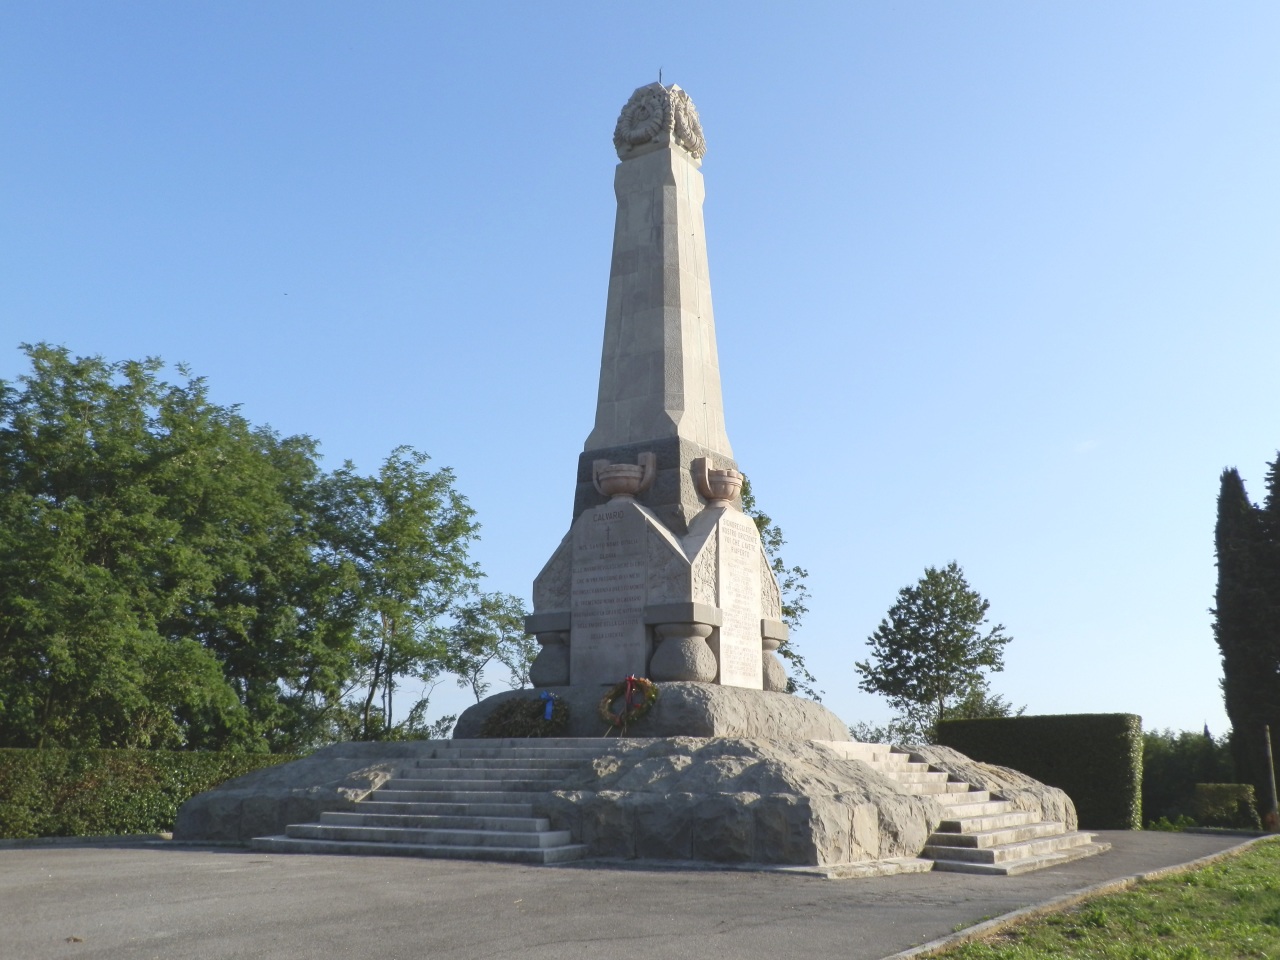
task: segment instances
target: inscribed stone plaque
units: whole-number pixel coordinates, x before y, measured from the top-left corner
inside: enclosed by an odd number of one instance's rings
[[[570,659],[570,683],[574,685],[611,685],[632,674],[642,676],[646,673],[647,653],[646,629],[643,622],[646,582],[645,518],[633,502],[612,502],[583,512],[572,529],[573,546]]]
[[[760,559],[761,547],[758,533],[751,518],[735,511],[726,510],[718,522],[718,588],[723,620],[719,630],[720,684],[763,689],[762,653],[760,627],[761,609]]]

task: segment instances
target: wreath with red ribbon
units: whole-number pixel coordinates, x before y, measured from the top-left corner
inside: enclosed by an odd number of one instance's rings
[[[624,734],[628,726],[646,715],[658,697],[658,686],[648,678],[639,678],[633,675],[615,685],[601,700],[599,706],[600,717],[613,728],[617,726]],[[621,697],[623,701],[621,710],[614,712],[613,702]]]

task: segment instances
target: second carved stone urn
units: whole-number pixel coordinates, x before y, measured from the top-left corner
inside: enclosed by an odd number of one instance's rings
[[[594,486],[599,493],[612,499],[623,498],[632,499],[637,495],[648,490],[652,485],[656,471],[656,455],[651,452],[639,453],[637,464],[614,463],[607,460],[597,460],[593,462],[592,478]]]

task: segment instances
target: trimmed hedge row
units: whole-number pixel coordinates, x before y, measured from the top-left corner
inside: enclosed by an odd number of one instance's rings
[[[938,724],[938,742],[980,761],[1010,767],[1066,792],[1075,805],[1082,829],[1142,829],[1142,743],[1141,718],[1131,714],[1074,714],[943,721]]]
[[[285,755],[130,750],[0,749],[0,839],[73,836],[116,835],[172,831],[180,805],[192,796],[232,778],[298,757]]]

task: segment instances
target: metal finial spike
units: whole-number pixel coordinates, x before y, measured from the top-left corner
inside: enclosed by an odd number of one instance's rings
[[[660,65],[659,72],[659,84],[663,83],[662,82],[662,77],[663,71],[661,66]]]

